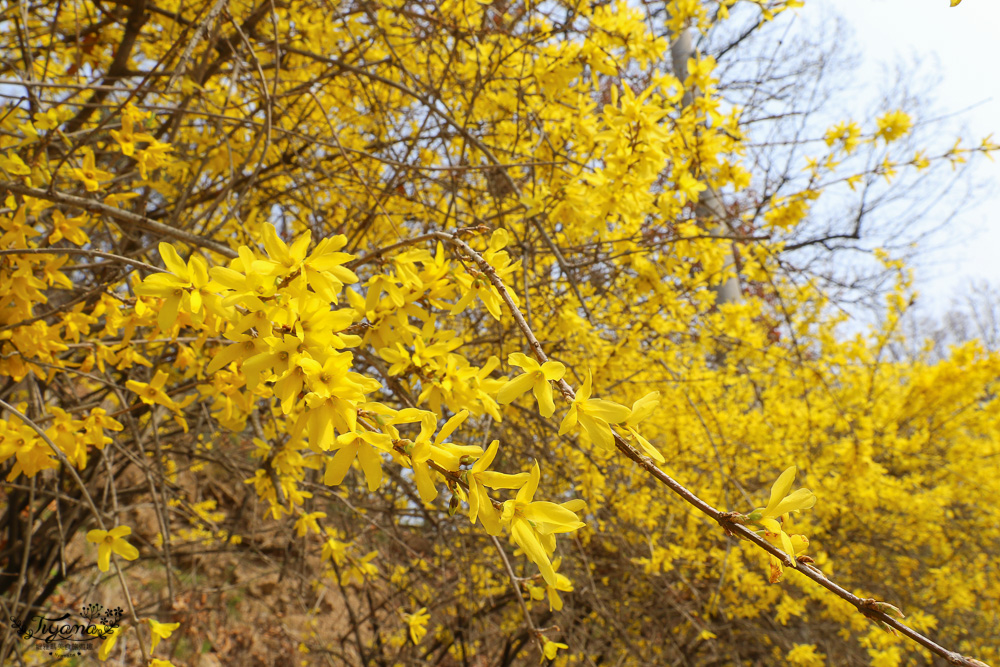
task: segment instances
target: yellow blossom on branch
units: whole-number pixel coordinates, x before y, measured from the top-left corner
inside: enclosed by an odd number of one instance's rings
[[[818,499],[809,489],[801,488],[789,494],[796,474],[796,466],[786,468],[772,486],[768,503],[766,507],[757,509],[748,515],[749,520],[762,525],[770,531],[776,533],[780,531],[780,524],[777,520],[786,513],[812,508]]]
[[[363,430],[338,435],[333,446],[337,453],[326,464],[324,484],[334,486],[341,484],[355,459],[359,463],[366,480],[369,491],[374,491],[380,486],[383,474],[382,467],[382,452],[390,452],[392,448],[390,437],[385,434]]]
[[[561,505],[547,501],[534,501],[533,497],[537,489],[540,476],[540,469],[537,461],[533,467],[528,480],[519,490],[515,499],[504,502],[501,523],[509,527],[511,541],[518,545],[529,559],[537,565],[546,583],[551,586],[557,586],[558,582],[550,557],[555,548],[554,534],[576,531],[585,525],[578,517],[574,510],[581,507],[583,501],[570,501]]]
[[[555,660],[557,653],[560,649],[569,649],[568,645],[564,643],[560,643],[551,641],[546,638],[543,644],[543,658],[547,660]]]
[[[808,540],[803,536],[790,536],[782,530],[781,518],[788,513],[811,508],[816,504],[817,498],[809,489],[801,488],[790,494],[797,468],[793,466],[785,470],[773,484],[767,506],[756,509],[745,517],[748,522],[761,526],[765,532],[765,537],[788,554],[794,564],[796,554],[802,552],[808,544]],[[780,578],[782,569],[780,561],[772,555],[772,583]]]
[[[0,156],[0,169],[8,174],[18,176],[31,175],[31,170],[16,153],[8,150],[6,157]]]
[[[135,142],[156,142],[155,138],[147,133],[135,131],[135,124],[136,120],[141,120],[144,115],[137,111],[130,103],[123,111],[121,118],[121,130],[110,130],[111,136],[118,142],[118,146],[125,156],[130,156],[134,155],[136,149]]]
[[[169,638],[173,632],[180,627],[180,623],[161,623],[151,619],[145,619],[150,627],[152,639],[151,651],[154,651],[159,642],[163,639]]]
[[[110,564],[110,555],[114,553],[128,560],[136,560],[139,556],[139,551],[124,538],[131,533],[131,528],[127,526],[118,526],[108,531],[95,529],[88,532],[86,536],[87,541],[98,544],[98,568],[104,572],[108,571]]]
[[[410,637],[414,644],[419,644],[422,639],[427,633],[427,624],[430,619],[430,615],[427,611],[426,607],[423,607],[410,614],[405,615]]]
[[[587,379],[577,392],[569,410],[560,425],[559,434],[565,434],[579,423],[584,429],[595,444],[605,449],[614,449],[614,437],[610,424],[616,424],[625,421],[632,411],[627,407],[608,400],[590,398],[592,393],[592,373],[588,372]]]
[[[524,373],[512,379],[501,387],[497,395],[497,402],[502,405],[508,404],[526,392],[532,390],[538,403],[540,415],[547,418],[552,416],[555,411],[552,388],[550,382],[561,380],[565,372],[565,367],[562,363],[555,361],[548,361],[542,364],[527,356],[522,353],[513,353],[508,356],[508,360],[511,365],[524,369]]]
[[[308,533],[320,533],[320,528],[317,520],[327,517],[327,513],[321,512],[303,513],[296,521],[294,527],[299,537],[303,537]]]
[[[500,517],[486,489],[520,489],[530,478],[530,473],[506,474],[489,470],[498,452],[499,440],[493,440],[484,454],[464,475],[468,483],[469,518],[472,523],[479,519],[490,535],[499,535],[501,530]]]
[[[114,174],[97,168],[93,151],[89,148],[84,150],[84,156],[83,163],[81,168],[74,168],[72,172],[75,178],[83,183],[86,190],[92,192],[96,191],[101,188],[101,183],[112,179]]]
[[[131,380],[126,382],[126,388],[136,394],[142,402],[148,405],[159,404],[175,412],[180,410],[181,406],[167,395],[163,388],[169,376],[168,373],[162,370],[158,370],[152,380],[148,383]]]
[[[464,410],[450,418],[432,439],[437,422],[434,413],[413,409],[403,409],[392,420],[392,425],[416,422],[421,424],[419,433],[414,441],[402,440],[405,454],[409,457],[414,477],[420,497],[424,503],[429,503],[437,497],[438,491],[431,473],[431,461],[447,470],[458,470],[462,457],[467,456],[478,458],[484,451],[478,446],[460,446],[444,441],[468,418],[469,412]]]
[[[805,536],[798,534],[787,535],[783,532],[775,534],[765,530],[765,538],[775,546],[780,548],[791,556],[793,561],[808,548],[809,542]],[[772,554],[769,557],[769,583],[777,583],[782,577],[784,570],[784,565],[781,560]]]
[[[640,422],[650,417],[658,408],[660,400],[660,392],[656,391],[647,394],[634,402],[631,412],[624,423],[624,428],[628,432],[630,440],[634,439],[640,446],[644,452],[659,463],[665,462],[663,455],[644,437],[638,432],[637,427]]]
[[[913,125],[912,118],[906,113],[900,110],[895,110],[884,114],[876,119],[878,129],[876,133],[876,138],[882,138],[888,143],[897,139],[909,132]]]

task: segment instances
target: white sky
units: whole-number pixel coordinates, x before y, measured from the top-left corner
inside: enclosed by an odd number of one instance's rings
[[[872,86],[881,79],[883,72],[915,55],[924,57],[927,68],[939,67],[942,79],[937,104],[945,111],[956,112],[976,107],[959,115],[946,131],[974,144],[992,133],[996,141],[1000,139],[1000,0],[965,0],[957,7],[951,8],[949,0],[806,0],[804,8],[796,10],[805,20],[837,13],[846,18],[854,29],[857,46],[863,50],[863,64],[859,76]],[[961,296],[971,281],[988,280],[1000,287],[1000,158],[998,154],[996,162],[980,159],[975,172],[998,187],[996,192],[963,211],[955,222],[957,235],[968,240],[952,248],[931,254],[928,262],[917,269],[917,286],[924,302],[936,309],[947,308],[953,296]],[[969,131],[960,132],[963,124]]]

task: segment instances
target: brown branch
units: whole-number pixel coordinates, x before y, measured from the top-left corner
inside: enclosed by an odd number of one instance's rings
[[[165,269],[131,258],[110,253],[82,248],[72,248],[51,247],[47,248],[12,248],[0,250],[0,255],[46,255],[50,254],[81,255],[112,260],[121,263],[143,268],[150,271],[160,273],[168,273]],[[96,264],[92,266],[106,266],[106,264]],[[67,268],[79,268],[79,265],[75,265]]]
[[[210,250],[231,259],[238,257],[238,253],[230,248],[207,238],[154,221],[146,217],[95,200],[59,192],[43,190],[8,181],[0,182],[0,187],[13,193],[45,200],[106,216],[126,225],[151,233],[181,241]]]

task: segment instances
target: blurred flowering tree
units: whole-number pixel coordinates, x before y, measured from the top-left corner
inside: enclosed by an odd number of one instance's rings
[[[972,341],[941,356],[891,356],[910,297],[907,269],[886,251],[873,255],[895,279],[880,327],[849,336],[824,284],[795,269],[793,252],[837,238],[809,236],[811,208],[831,189],[865,187],[998,149],[990,140],[933,154],[896,152],[915,122],[906,108],[832,126],[776,182],[745,154],[768,105],[745,108],[719,87],[720,59],[698,51],[696,38],[745,22],[721,57],[800,3],[793,0],[626,2],[324,2],[308,0],[64,0],[9,3],[3,10],[0,251],[0,457],[5,469],[0,591],[7,617],[73,613],[99,592],[125,607],[120,627],[103,626],[100,659],[123,651],[146,664],[195,663],[199,652],[242,661],[264,632],[237,617],[223,626],[206,599],[225,607],[247,596],[278,613],[269,664],[510,664],[554,659],[558,664],[904,664],[944,656],[956,664],[981,664],[954,651],[996,660],[1000,515],[989,499],[1000,493],[999,357]],[[40,665],[51,656],[7,629],[0,660]],[[247,582],[250,572],[277,577],[267,589]]]

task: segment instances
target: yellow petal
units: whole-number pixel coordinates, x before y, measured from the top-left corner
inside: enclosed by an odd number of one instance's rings
[[[492,463],[498,451],[499,444],[499,440],[493,440],[484,454],[473,466],[470,473],[480,473],[486,471]]]
[[[427,464],[418,464],[413,466],[414,477],[420,496],[424,503],[430,503],[437,497],[438,491],[432,479]]]
[[[158,247],[162,259],[167,269],[175,275],[186,278],[188,274],[187,266],[179,255],[174,247],[170,244],[165,242],[161,242]]]
[[[585,402],[584,409],[587,414],[595,418],[603,420],[609,423],[619,423],[627,419],[632,411],[627,407],[611,401],[600,399],[592,399]]]
[[[508,355],[508,362],[510,365],[520,367],[526,372],[534,371],[539,368],[538,364],[535,360],[520,352],[516,352]]]
[[[112,529],[107,533],[116,539],[124,537],[131,534],[131,527],[122,525],[124,526],[117,526]]]
[[[462,411],[453,416],[444,424],[435,440],[436,443],[440,443],[445,442],[448,437],[453,433],[456,428],[462,424],[469,415],[468,410],[462,410]]]
[[[508,474],[491,471],[483,471],[475,476],[483,486],[495,489],[518,489],[524,485],[529,479],[530,475],[524,472],[515,474]]]
[[[561,422],[558,434],[562,435],[566,433],[571,429],[576,426],[578,419],[578,408],[576,403],[574,402]]]
[[[533,502],[524,509],[523,514],[525,518],[533,522],[551,524],[546,528],[557,528],[557,530],[546,530],[539,528],[539,532],[569,532],[585,526],[573,512],[560,505],[546,501]]]
[[[468,497],[470,521],[474,524],[478,516],[481,496],[480,494],[481,486],[475,483],[474,478],[470,484]]]
[[[536,460],[533,466],[528,481],[519,490],[516,496],[516,501],[526,503],[531,501],[537,488],[540,476],[540,468]]]
[[[788,495],[796,473],[796,466],[791,466],[783,472],[772,486],[769,501],[764,511],[764,515],[776,516],[772,510]]]
[[[545,581],[550,585],[555,586],[556,580],[556,574],[543,547],[527,521],[515,520],[511,528],[511,537],[524,551],[526,556],[537,565]]]
[[[139,556],[139,552],[137,548],[124,540],[116,540],[113,546],[113,551],[126,560],[136,560]]]
[[[157,317],[157,324],[162,332],[169,332],[176,321],[184,293],[177,294],[175,293],[166,298]]]
[[[495,536],[501,534],[500,518],[485,490],[481,487],[477,487],[477,494],[479,498],[478,505],[478,518],[482,523],[488,534]]]
[[[488,246],[490,251],[496,252],[505,247],[509,241],[509,234],[505,229],[499,228],[493,232]]]
[[[101,543],[104,539],[107,534],[107,531],[97,529],[89,530],[86,536],[86,540],[90,542],[97,543]]]
[[[109,570],[110,562],[111,546],[105,542],[98,545],[98,564],[99,568],[102,572],[106,572]]]
[[[558,381],[565,375],[565,366],[561,362],[553,361],[546,361],[540,368],[546,379],[552,381]]]
[[[381,465],[382,461],[377,451],[373,447],[365,445],[359,448],[357,458],[360,465],[365,476],[369,491],[374,492],[381,484],[383,473]]]
[[[584,383],[576,393],[575,401],[582,403],[590,398],[592,391],[592,371],[588,371],[588,375],[586,380]]]
[[[565,508],[574,513],[577,514],[586,510],[586,502],[582,499],[574,499],[560,504]]]
[[[549,418],[555,413],[555,407],[553,399],[553,392],[549,381],[540,375],[533,385],[533,392],[538,404],[539,412],[542,417]]]
[[[630,414],[627,419],[627,424],[633,426],[652,415],[658,406],[660,399],[660,391],[653,391],[635,401]]]
[[[520,375],[509,381],[500,389],[497,395],[497,402],[502,405],[508,404],[523,394],[532,389],[535,377],[535,372]]]
[[[772,509],[773,515],[778,516],[791,512],[812,508],[817,503],[817,497],[809,489],[801,488],[787,496]]]
[[[763,517],[759,522],[770,534],[778,535],[781,531],[781,524],[773,518],[769,517]]]
[[[614,449],[614,437],[610,425],[605,421],[595,419],[589,415],[581,413],[579,416],[580,423],[586,431],[593,443],[607,450]]]
[[[665,463],[665,457],[641,435],[633,429],[629,429],[647,455],[648,455],[659,463]]]
[[[332,459],[328,460],[325,471],[324,480],[324,484],[328,486],[336,486],[342,483],[353,462],[358,455],[359,447],[355,440],[355,444],[348,445],[340,449]]]
[[[786,552],[791,558],[793,563],[795,563],[794,551],[794,547],[789,536],[782,531],[780,535],[781,540],[782,544],[782,550]]]

